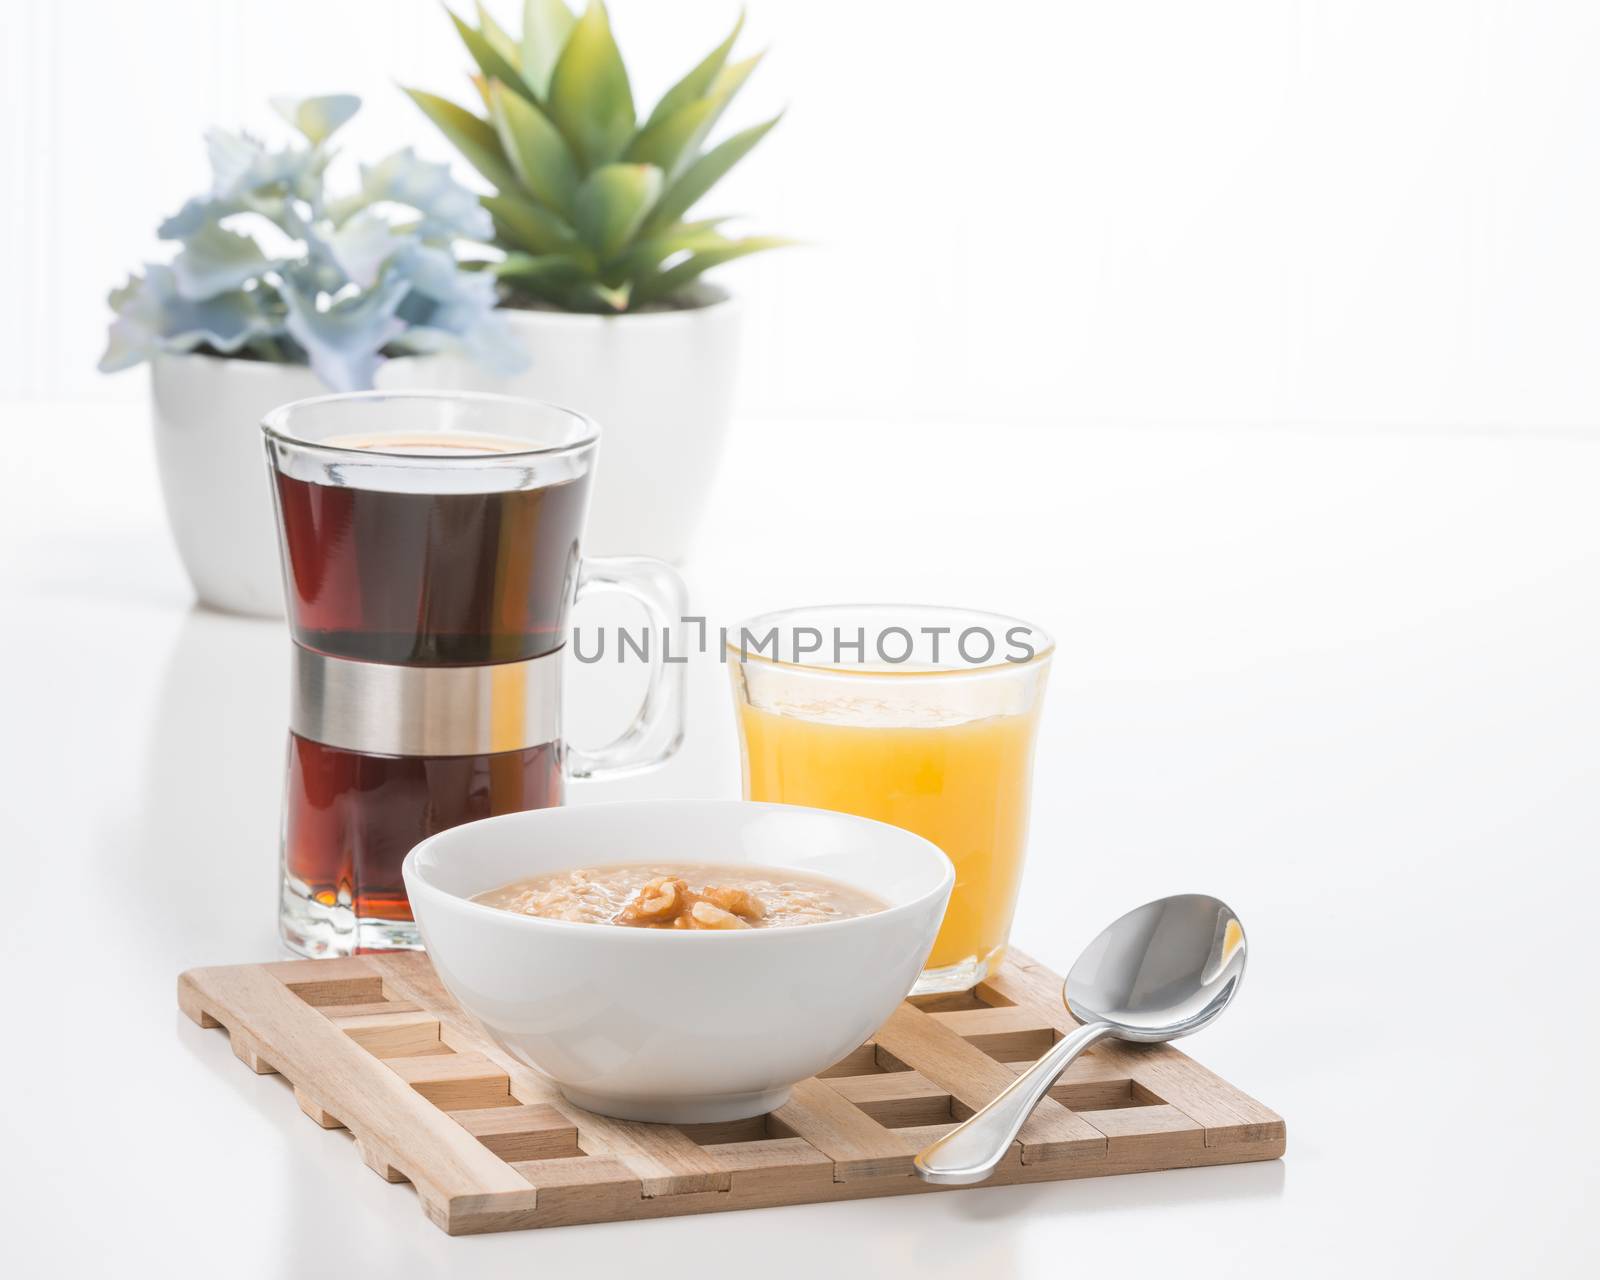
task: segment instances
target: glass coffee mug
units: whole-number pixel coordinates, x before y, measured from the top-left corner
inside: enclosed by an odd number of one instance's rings
[[[644,558],[582,560],[579,550],[599,436],[597,425],[577,413],[538,402],[496,395],[415,392],[333,395],[282,406],[263,421],[277,515],[293,656],[279,926],[286,945],[302,955],[321,956],[420,946],[401,878],[401,861],[415,844],[437,831],[479,818],[562,803],[565,779],[643,767],[666,759],[681,741],[684,667],[663,662],[667,646],[654,653],[646,693],[635,721],[601,751],[585,751],[561,738],[561,676],[571,606],[581,593],[602,588],[627,592],[645,608],[653,630],[677,631],[687,606],[682,581],[670,565]]]
[[[941,928],[914,995],[968,990],[997,969],[1003,958],[1022,877],[1027,835],[1036,726],[1054,648],[1047,634],[1017,619],[969,610],[926,606],[862,605],[796,609],[757,617],[728,632],[727,646],[739,721],[745,798],[844,811],[909,829],[938,845],[953,862],[957,877]]]

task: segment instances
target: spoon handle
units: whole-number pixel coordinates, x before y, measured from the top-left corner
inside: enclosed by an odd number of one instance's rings
[[[1064,1070],[1086,1048],[1113,1030],[1110,1023],[1093,1022],[1082,1025],[1054,1044],[1050,1050],[991,1101],[956,1128],[934,1141],[914,1158],[916,1173],[926,1182],[941,1185],[967,1185],[984,1181],[1002,1160],[1026,1120]]]

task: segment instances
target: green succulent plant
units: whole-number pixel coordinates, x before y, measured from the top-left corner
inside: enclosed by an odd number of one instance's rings
[[[576,14],[561,0],[526,0],[520,39],[500,27],[480,3],[477,26],[449,14],[479,71],[472,77],[483,104],[483,116],[421,89],[405,90],[452,144],[496,189],[481,200],[493,218],[496,243],[507,255],[496,270],[514,298],[532,299],[567,310],[610,313],[681,302],[685,289],[711,267],[790,242],[771,236],[728,237],[719,228],[727,219],[685,220],[692,207],[777,124],[777,116],[707,147],[708,135],[762,56],[728,61],[743,24],[743,14],[729,37],[672,86],[643,120],[638,119],[628,76],[601,0]]]

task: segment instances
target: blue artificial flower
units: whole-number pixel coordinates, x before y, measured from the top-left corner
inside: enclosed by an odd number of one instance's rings
[[[292,275],[283,282],[282,292],[287,308],[285,328],[307,354],[313,371],[336,392],[371,388],[385,348],[406,331],[406,323],[395,314],[410,288],[406,281],[397,277],[376,289],[365,291],[319,306],[324,296],[315,291],[302,291]]]
[[[454,180],[445,164],[427,162],[418,158],[410,148],[405,148],[370,166],[361,166],[362,198],[369,203],[391,202],[409,207],[423,216],[418,232],[422,239],[456,238],[487,241],[493,236],[492,218],[472,191]]]
[[[204,345],[223,354],[235,353],[255,338],[271,335],[282,323],[264,309],[258,292],[233,289],[202,300],[185,297],[179,290],[173,267],[154,264],[147,266],[143,277],[133,276],[125,287],[112,292],[108,300],[116,316],[110,328],[107,348],[98,365],[102,372],[113,372],[152,359],[159,351],[184,352]]]
[[[287,148],[272,150],[248,134],[233,134],[214,128],[204,135],[213,176],[211,195],[217,200],[238,201],[249,195],[266,191],[296,192],[307,177],[320,177],[319,161],[325,166],[325,160],[316,148]]]
[[[172,263],[172,271],[179,293],[187,299],[204,300],[228,291],[238,289],[273,266],[272,260],[267,257],[253,238],[230,231],[216,222],[207,221],[185,239],[184,246]]]
[[[370,210],[361,210],[327,234],[318,233],[317,237],[331,261],[347,279],[361,289],[369,289],[376,285],[388,260],[410,243],[407,237],[396,233],[382,216]]]
[[[212,130],[205,136],[213,177],[209,193],[190,199],[158,228],[161,236],[182,246],[169,265],[152,264],[110,296],[115,315],[100,368],[107,371],[129,367],[164,351],[208,350],[306,362],[330,387],[342,391],[369,387],[386,354],[457,351],[502,374],[526,367],[527,353],[495,310],[497,295],[493,273],[463,267],[453,249],[459,240],[486,240],[493,234],[492,220],[472,191],[454,180],[445,165],[422,161],[408,147],[362,169],[359,191],[331,198],[325,188],[329,138],[355,113],[360,101],[349,94],[307,99],[274,99],[273,107],[301,133],[308,145],[273,149],[251,135]]]
[[[490,271],[463,271],[448,251],[425,245],[411,245],[396,256],[391,269],[410,280],[411,290],[398,312],[409,326],[396,345],[414,353],[455,350],[487,369],[504,376],[522,371],[529,364],[526,350],[494,307],[497,296],[496,281]]]

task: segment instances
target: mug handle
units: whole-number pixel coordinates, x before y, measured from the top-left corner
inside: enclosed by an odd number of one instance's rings
[[[650,768],[671,758],[683,741],[687,662],[682,623],[688,607],[687,588],[680,574],[667,562],[648,557],[603,557],[581,561],[575,599],[604,592],[621,592],[644,606],[648,620],[649,681],[638,712],[632,723],[613,741],[592,751],[567,742],[563,759],[568,776],[577,779],[619,775]]]

